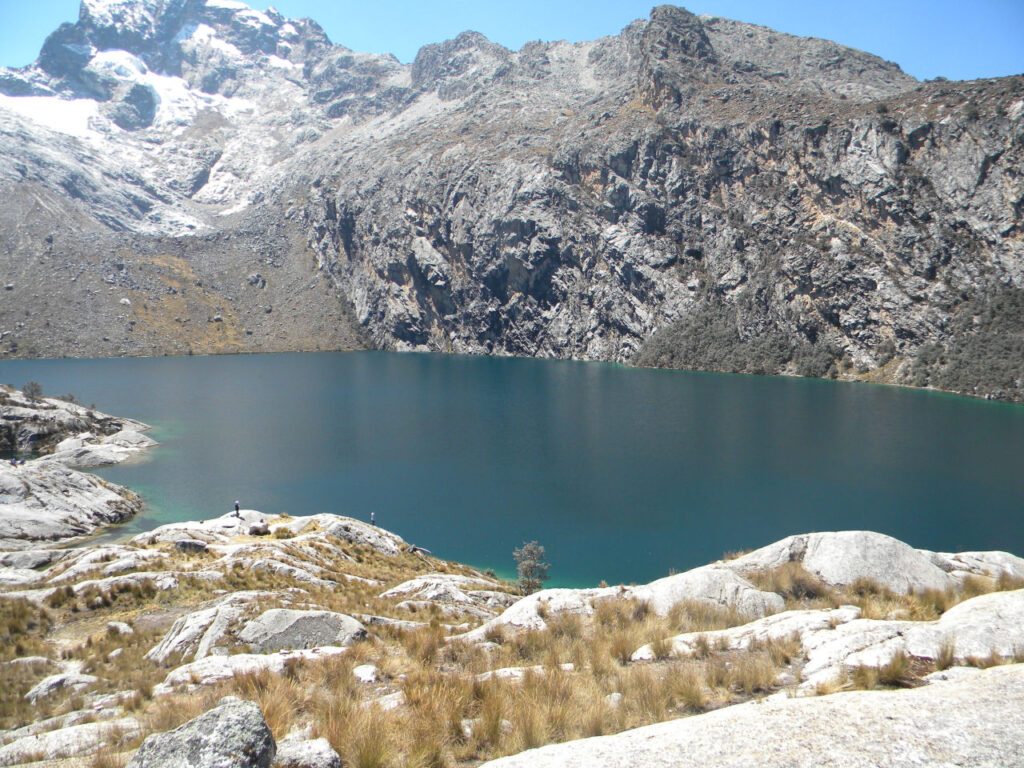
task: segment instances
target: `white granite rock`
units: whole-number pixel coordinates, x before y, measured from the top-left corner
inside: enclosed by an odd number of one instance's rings
[[[132,491],[115,485],[96,476],[71,469],[55,461],[34,460],[16,468],[0,461],[0,549],[10,550],[31,548],[43,542],[63,542],[90,534],[103,526],[124,521],[142,509],[142,499]]]
[[[301,741],[286,739],[277,743],[277,753],[273,763],[274,768],[342,768],[343,764],[340,757],[325,738]]]
[[[255,591],[246,591],[226,595],[216,600],[213,605],[178,618],[159,643],[147,652],[146,658],[161,664],[175,654],[179,654],[182,661],[189,659],[198,660],[206,657],[217,644],[223,639],[228,628],[243,615],[243,607],[267,593]]]
[[[661,723],[609,736],[590,738],[530,750],[483,764],[482,768],[676,768],[712,766],[719,768],[819,768],[826,765],[847,768],[901,768],[970,766],[974,768],[1024,768],[1024,706],[1024,664],[990,669],[961,679],[908,690],[851,692],[819,697],[779,698],[737,705],[705,714]]]
[[[853,606],[845,606],[832,610],[794,610],[768,616],[737,627],[719,630],[685,633],[672,638],[672,653],[677,656],[689,656],[697,652],[700,645],[706,643],[712,647],[730,650],[742,650],[756,644],[771,640],[781,640],[793,637],[802,638],[810,633],[832,629],[837,624],[849,622],[860,617],[860,609]],[[650,645],[644,645],[632,655],[632,661],[649,661],[655,658]]]
[[[302,649],[328,645],[347,646],[366,636],[366,631],[362,624],[348,615],[326,611],[295,610],[289,609],[271,609],[247,623],[238,636],[239,641],[250,644],[254,651],[262,652],[291,649]]]
[[[378,668],[372,664],[363,664],[354,667],[352,671],[353,675],[359,682],[367,684],[376,683],[379,679]]]
[[[791,536],[723,564],[741,575],[774,569],[792,561],[801,562],[804,568],[830,586],[850,585],[859,579],[868,579],[899,593],[929,589],[945,589],[956,584],[956,580],[933,562],[931,553],[915,549],[889,536],[868,531],[842,531]]]
[[[715,565],[708,565],[657,580],[649,584],[628,589],[627,597],[648,602],[656,613],[663,616],[668,614],[674,605],[688,601],[704,602],[723,608],[734,608],[742,615],[756,617],[782,610],[785,601],[778,595],[760,590],[728,568]]]
[[[98,681],[97,677],[90,675],[64,672],[46,677],[25,694],[24,699],[34,704],[39,700],[63,688],[72,688],[76,690],[80,690]]]
[[[451,638],[473,642],[482,641],[491,630],[507,628],[512,631],[531,630],[539,630],[546,627],[545,616],[564,614],[592,615],[594,611],[593,603],[597,600],[617,597],[623,594],[619,588],[609,587],[605,588],[577,589],[558,588],[542,590],[524,597],[509,607],[500,615],[471,631]]]
[[[140,726],[136,718],[126,717],[117,720],[73,725],[55,730],[23,737],[0,748],[0,766],[18,765],[41,758],[45,760],[57,760],[90,754],[96,751],[114,735],[129,736],[139,732]]]
[[[283,672],[287,661],[294,659],[305,662],[328,658],[344,653],[347,649],[343,647],[321,647],[312,649],[263,654],[238,654],[226,656],[212,655],[176,668],[169,673],[162,684],[154,687],[154,695],[161,695],[171,692],[175,686],[192,684],[207,685],[232,678],[236,674],[250,673],[265,670],[278,674]]]
[[[404,582],[382,593],[380,597],[384,598],[397,597],[408,597],[412,599],[459,604],[474,604],[478,603],[467,592],[473,589],[498,586],[493,581],[452,574],[428,574]]]
[[[98,435],[88,432],[81,433],[64,439],[54,449],[52,453],[40,458],[45,461],[55,461],[70,467],[81,469],[93,468],[121,463],[136,456],[142,450],[157,445],[156,441],[134,428],[126,428],[112,435]]]

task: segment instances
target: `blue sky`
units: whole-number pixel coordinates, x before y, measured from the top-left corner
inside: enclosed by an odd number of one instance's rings
[[[855,3],[832,0],[692,0],[685,5],[694,13],[707,13],[763,25],[796,35],[823,37],[870,52],[897,63],[908,73],[920,79],[942,76],[956,80],[1024,73],[1024,0],[859,0]],[[632,20],[648,16],[652,0],[372,0],[273,0],[250,3],[261,10],[271,4],[288,17],[308,16],[322,25],[332,40],[358,51],[391,52],[404,62],[410,62],[421,45],[450,38],[466,29],[474,29],[515,50],[528,40],[587,40],[616,33]],[[77,19],[79,0],[0,0],[0,65],[17,66],[32,62],[47,34],[63,22]]]

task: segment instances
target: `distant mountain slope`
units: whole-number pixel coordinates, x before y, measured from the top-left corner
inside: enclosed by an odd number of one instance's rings
[[[11,287],[0,304],[0,352],[33,355],[377,347],[609,360],[663,366],[862,377],[1019,399],[1024,391],[1024,323],[1018,314],[1024,282],[1023,78],[920,84],[889,62],[836,44],[662,6],[615,37],[584,43],[531,43],[514,53],[473,32],[422,49],[411,65],[333,45],[316,24],[249,9],[233,0],[84,0],[79,21],[50,35],[36,64],[0,75],[0,186],[7,200],[0,263]]]

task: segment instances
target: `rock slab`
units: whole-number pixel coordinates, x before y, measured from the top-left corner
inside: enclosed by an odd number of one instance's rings
[[[238,636],[241,641],[250,644],[254,651],[261,653],[291,649],[305,649],[322,646],[348,645],[365,636],[366,631],[362,624],[347,615],[326,611],[306,611],[286,609],[270,609],[246,624]]]
[[[912,690],[853,692],[813,698],[782,698],[739,705],[698,716],[653,725],[610,736],[591,738],[535,749],[483,764],[488,768],[578,768],[601,765],[607,768],[749,768],[816,768],[827,765],[848,768],[902,768],[970,766],[974,768],[1023,768],[1024,760],[1024,664],[989,669],[963,679],[937,683]]]

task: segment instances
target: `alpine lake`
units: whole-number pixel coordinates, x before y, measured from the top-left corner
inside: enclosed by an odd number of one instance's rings
[[[945,551],[1001,549],[1024,554],[1024,407],[893,387],[812,380],[639,369],[599,363],[373,352],[233,356],[3,361],[0,377],[16,386],[38,380],[47,396],[71,392],[79,402],[148,423],[160,444],[137,461],[97,472],[144,495],[148,508],[141,516],[100,536],[112,541],[174,521],[211,518],[231,511],[234,500],[268,515],[334,513],[370,520],[439,556],[514,576],[513,548],[533,539],[546,546],[552,586],[640,583],[716,560],[726,551],[754,548],[795,533],[849,529],[879,530],[920,548]]]

